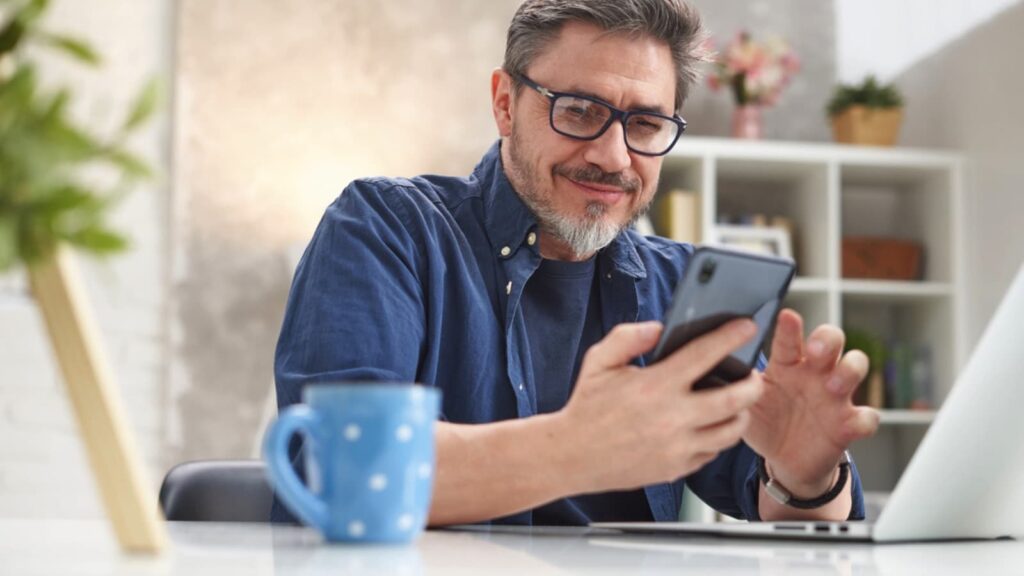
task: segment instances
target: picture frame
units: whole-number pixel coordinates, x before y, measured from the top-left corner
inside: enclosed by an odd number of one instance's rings
[[[792,242],[789,232],[786,228],[777,226],[716,225],[712,231],[709,243],[723,247],[765,255],[775,256],[789,259],[793,259]]]

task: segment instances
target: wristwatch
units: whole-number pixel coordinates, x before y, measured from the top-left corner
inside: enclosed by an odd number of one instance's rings
[[[848,451],[844,451],[839,464],[839,477],[834,486],[820,496],[810,499],[800,499],[796,498],[776,480],[770,477],[763,457],[757,454],[757,473],[765,488],[766,493],[781,504],[800,509],[813,509],[821,507],[835,499],[842,491],[848,479],[851,459]]]

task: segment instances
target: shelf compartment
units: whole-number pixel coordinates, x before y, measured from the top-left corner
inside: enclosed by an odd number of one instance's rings
[[[950,282],[953,277],[953,259],[956,231],[953,214],[957,213],[951,182],[952,165],[912,166],[890,166],[845,164],[840,167],[841,237],[872,237],[911,241],[921,246],[920,278],[932,282]]]
[[[917,448],[928,427],[921,425],[919,426],[882,426],[874,436],[855,442],[849,449],[859,471],[864,490],[887,492],[892,491]]]
[[[938,408],[950,389],[955,378],[954,315],[952,297],[940,296],[918,297],[909,295],[853,294],[846,293],[841,296],[842,327],[848,333],[857,330],[866,332],[879,339],[888,351],[894,341],[913,347],[926,347],[930,353],[930,403],[932,408]]]
[[[827,277],[829,273],[828,234],[828,164],[823,162],[782,161],[724,157],[716,160],[715,196],[714,217],[715,223],[745,215],[761,214],[770,219],[777,216],[787,218],[792,224],[791,244],[800,276]]]
[[[804,322],[805,332],[809,333],[814,328],[822,324],[830,323],[829,304],[829,298],[827,293],[819,292],[790,292],[785,299],[783,304],[783,308],[792,308],[802,316]]]

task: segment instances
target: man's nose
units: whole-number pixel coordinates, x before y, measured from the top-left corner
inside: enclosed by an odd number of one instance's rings
[[[631,165],[631,157],[624,138],[624,128],[621,121],[615,120],[600,137],[587,143],[583,156],[586,161],[599,167],[606,173],[620,173]]]

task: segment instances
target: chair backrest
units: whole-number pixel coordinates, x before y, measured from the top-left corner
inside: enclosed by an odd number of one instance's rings
[[[184,462],[173,467],[164,478],[159,495],[160,504],[167,520],[188,521],[258,522],[269,522],[273,493],[266,478],[265,466],[261,460],[212,460]]]

